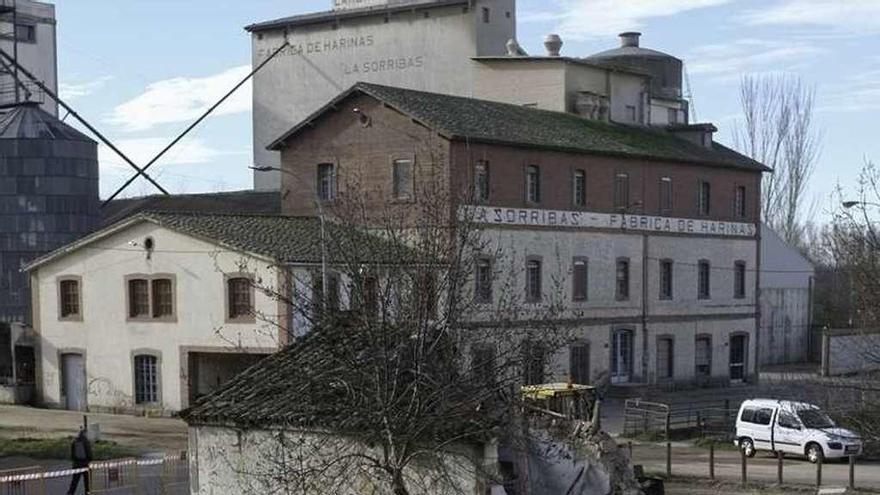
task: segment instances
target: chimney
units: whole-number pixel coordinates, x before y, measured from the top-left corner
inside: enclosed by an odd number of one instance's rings
[[[624,32],[619,35],[621,42],[621,47],[639,47],[639,41],[641,34],[640,32]]]
[[[560,37],[556,34],[549,34],[544,38],[544,43],[548,56],[553,57],[559,57],[563,42]]]

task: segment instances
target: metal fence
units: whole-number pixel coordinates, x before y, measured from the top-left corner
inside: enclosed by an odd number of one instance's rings
[[[661,436],[668,439],[673,432],[687,430],[700,436],[710,436],[714,438],[725,439],[732,437],[737,408],[731,404],[729,399],[719,400],[697,401],[670,404],[633,399],[629,399],[625,402],[624,415],[624,436],[650,435]]]
[[[145,495],[158,494],[189,494],[188,479],[188,466],[186,452],[158,457],[120,459],[94,462],[87,468],[47,471],[39,467],[27,467],[4,471],[0,471],[0,495],[48,495],[58,493],[65,493],[72,477],[79,473],[89,473],[91,494],[126,494]]]

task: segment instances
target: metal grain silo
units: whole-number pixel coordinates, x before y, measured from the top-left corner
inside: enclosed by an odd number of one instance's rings
[[[673,56],[659,51],[641,47],[639,42],[641,33],[635,32],[626,32],[620,34],[621,43],[620,47],[594,54],[589,56],[588,60],[609,62],[646,71],[652,75],[651,85],[652,95],[656,97],[678,100],[682,98],[683,61]]]
[[[0,125],[0,322],[30,322],[30,293],[28,276],[20,271],[23,264],[95,229],[99,222],[99,178],[96,142],[40,108],[38,103],[22,103],[0,110]]]

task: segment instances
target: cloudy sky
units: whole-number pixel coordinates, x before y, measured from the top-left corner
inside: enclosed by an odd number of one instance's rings
[[[810,199],[817,201],[820,214],[830,206],[828,196],[836,186],[851,187],[865,158],[880,161],[880,140],[875,136],[873,116],[880,110],[880,0],[518,0],[519,41],[529,52],[540,53],[542,36],[553,31],[564,37],[563,55],[582,56],[617,45],[616,33],[627,30],[643,31],[642,45],[668,52],[686,60],[698,120],[715,122],[721,130],[717,138],[729,144],[738,113],[738,84],[742,74],[774,72],[795,74],[817,89],[818,123],[824,134],[824,147],[813,181]],[[331,0],[177,1],[57,0],[59,66],[62,95],[137,161],[145,162],[249,71],[250,43],[243,26],[256,21],[330,8]],[[156,165],[153,175],[174,192],[192,192],[251,188],[250,87],[246,87]],[[108,195],[127,178],[128,171],[112,154],[102,152],[102,194]],[[148,184],[138,180],[127,194],[153,193]]]

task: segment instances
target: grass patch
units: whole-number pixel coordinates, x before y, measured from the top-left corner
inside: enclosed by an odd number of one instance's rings
[[[7,456],[22,456],[37,459],[53,459],[68,460],[70,456],[70,447],[74,437],[44,438],[16,438],[12,439],[0,438],[0,457]],[[95,460],[104,460],[135,456],[141,454],[137,449],[121,446],[115,442],[107,441],[97,441],[92,444],[93,455]]]

